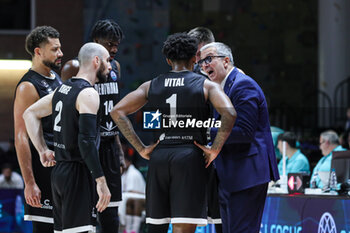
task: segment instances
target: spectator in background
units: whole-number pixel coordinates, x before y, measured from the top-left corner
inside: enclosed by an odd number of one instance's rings
[[[142,212],[145,208],[145,181],[141,173],[132,163],[132,158],[125,153],[125,160],[126,168],[122,176],[122,202],[119,213],[120,217],[120,221],[122,225],[125,225],[124,233],[138,233],[139,231],[142,220]]]
[[[319,139],[320,147],[323,157],[321,158],[313,170],[312,174],[311,179],[316,181],[316,187],[318,188],[322,188],[326,185],[324,183],[320,178],[320,176],[315,174],[319,174],[319,172],[330,172],[331,168],[331,164],[333,151],[343,151],[347,150],[345,149],[339,145],[339,139],[338,135],[335,131],[331,130],[327,130],[329,131],[322,132]]]
[[[22,178],[18,173],[13,171],[12,169],[12,165],[8,163],[7,163],[2,166],[2,173],[0,176],[0,188],[3,189],[22,189],[24,188],[24,184]]]
[[[275,152],[277,160],[278,161],[282,158],[282,154],[280,152],[278,148],[278,140],[277,140],[279,135],[285,132],[284,131],[284,130],[280,128],[273,126],[270,127],[271,131],[272,137],[275,150]]]
[[[283,153],[283,141],[287,142],[286,143],[286,175],[288,175],[288,173],[296,173],[301,172],[310,173],[310,167],[309,162],[307,158],[297,147],[297,139],[295,134],[291,132],[286,132],[284,133],[279,135],[277,139],[278,143],[277,146],[281,154]],[[283,171],[283,159],[281,159],[278,165],[279,174],[282,175]]]

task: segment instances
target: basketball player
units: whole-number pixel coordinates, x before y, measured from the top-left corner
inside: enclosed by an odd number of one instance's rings
[[[96,188],[99,198],[96,207],[100,213],[108,206],[111,196],[99,161],[97,148],[98,128],[97,112],[99,107],[99,97],[97,91],[92,87],[97,80],[101,82],[105,81],[111,69],[108,51],[101,45],[94,43],[87,43],[80,49],[79,56],[80,68],[77,76],[65,82],[53,93],[41,99],[27,109],[23,115],[29,135],[39,153],[43,166],[55,166],[51,176],[54,205],[53,213],[54,221],[54,230],[58,232],[94,232],[96,216],[94,205],[94,184],[92,178],[96,180]],[[55,152],[49,150],[43,138],[40,119],[52,113],[54,122],[53,128]]]
[[[148,232],[167,232],[167,224],[173,223],[173,232],[193,233],[197,225],[207,225],[206,174],[205,168],[215,159],[233,126],[236,116],[234,108],[220,87],[202,76],[192,72],[197,48],[197,40],[184,33],[178,33],[168,37],[163,46],[163,52],[169,65],[173,67],[171,71],[143,84],[120,101],[113,109],[111,113],[112,118],[116,121],[120,130],[143,158],[150,160],[146,187],[146,222],[150,224]],[[196,124],[192,127],[182,127],[184,122],[202,122],[208,119],[209,113],[208,100],[221,113],[221,120],[220,137],[216,138],[209,152],[204,157],[202,152],[193,143],[206,143],[206,128]],[[150,107],[147,112],[151,117],[147,118],[150,125],[160,129],[154,131],[156,143],[149,146],[144,145],[134,131],[127,115],[138,110],[147,103]],[[155,227],[155,225],[166,225],[162,229]],[[164,120],[159,120],[161,116]]]
[[[201,74],[207,77],[207,76],[201,69],[198,65],[197,63],[200,59],[200,50],[203,46],[212,42],[215,42],[215,38],[211,30],[205,27],[198,27],[191,29],[188,33],[188,35],[198,40],[198,45],[196,55],[196,63],[194,66],[194,70],[192,70],[196,73]]]
[[[24,193],[26,202],[24,219],[33,222],[33,233],[42,233],[53,232],[52,201],[50,176],[51,172],[51,168],[43,167],[40,162],[39,157],[31,141],[29,140],[22,116],[24,111],[31,105],[41,98],[51,93],[62,83],[59,75],[52,69],[59,69],[61,65],[61,59],[63,55],[59,38],[59,34],[57,30],[48,26],[41,26],[35,28],[26,38],[25,46],[26,50],[32,57],[32,67],[22,78],[17,85],[15,93],[14,108],[14,117],[15,147],[25,186]],[[45,141],[49,148],[53,150],[53,144],[52,119],[50,115],[42,119],[42,126]]]
[[[112,20],[100,20],[95,23],[91,34],[93,41],[102,45],[107,49],[110,55],[112,69],[109,74],[107,81],[103,83],[99,82],[95,84],[95,88],[100,96],[100,112],[101,116],[100,131],[101,140],[99,150],[99,158],[110,190],[112,194],[111,201],[108,209],[98,214],[98,220],[101,226],[101,233],[117,233],[119,228],[118,207],[121,203],[121,176],[120,167],[124,160],[124,156],[119,138],[118,128],[111,118],[109,113],[115,104],[119,101],[120,67],[119,63],[114,59],[117,52],[119,44],[123,37],[123,32],[117,23]],[[76,75],[79,69],[79,64],[78,60],[74,59],[67,62],[63,67],[61,74],[64,81]]]

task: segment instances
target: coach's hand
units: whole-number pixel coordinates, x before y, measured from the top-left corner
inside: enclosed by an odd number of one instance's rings
[[[35,207],[39,208],[43,205],[40,204],[41,194],[41,192],[39,188],[35,182],[34,182],[30,184],[25,184],[24,194],[25,198],[27,204],[33,207]]]
[[[99,198],[99,199],[96,206],[97,211],[100,212],[104,211],[107,207],[110,201],[111,195],[111,194],[107,185],[106,178],[103,176],[96,179],[96,187]]]
[[[46,167],[51,167],[56,165],[55,157],[54,155],[54,151],[47,149],[49,150],[47,150],[40,154],[40,160],[43,166]]]
[[[150,158],[151,153],[152,153],[155,148],[159,143],[160,141],[158,140],[157,142],[148,146],[145,146],[139,153],[143,158],[149,160]]]

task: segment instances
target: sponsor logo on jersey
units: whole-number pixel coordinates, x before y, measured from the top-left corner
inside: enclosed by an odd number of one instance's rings
[[[100,132],[100,136],[103,137],[107,137],[114,136],[118,135],[118,132],[116,131],[109,131],[107,132]]]
[[[91,214],[92,217],[95,218],[97,217],[96,210],[93,206],[93,208]]]
[[[117,127],[114,123],[113,121],[109,121],[111,122],[106,122],[106,126],[105,128],[102,124],[100,127],[107,131],[111,131]]]
[[[114,82],[115,81],[117,80],[117,74],[112,70],[110,73],[110,76]]]
[[[45,199],[41,208],[45,209],[49,209],[52,210],[53,208],[52,204],[51,206],[50,204],[50,200],[49,199]]]
[[[50,87],[49,86],[47,82],[45,80],[41,80],[41,84],[46,88]]]
[[[65,149],[65,145],[63,144],[59,144],[61,143],[54,142],[54,147],[60,148],[61,149]]]

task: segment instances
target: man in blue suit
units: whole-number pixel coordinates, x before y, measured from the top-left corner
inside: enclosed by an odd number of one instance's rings
[[[219,192],[220,210],[223,226],[223,233],[236,233],[240,232],[249,233],[255,233],[259,232],[266,196],[269,181],[279,179],[277,164],[271,133],[266,100],[262,90],[254,80],[240,71],[234,65],[231,49],[223,43],[214,42],[201,47],[201,59],[198,63],[211,80],[221,85],[225,92],[231,100],[237,112],[237,118],[234,126],[228,139],[214,162],[217,169],[219,181]],[[215,138],[218,128],[211,128],[211,134],[212,140]],[[215,110],[214,115],[217,120],[220,116]],[[205,153],[207,153],[207,149],[199,144]]]

